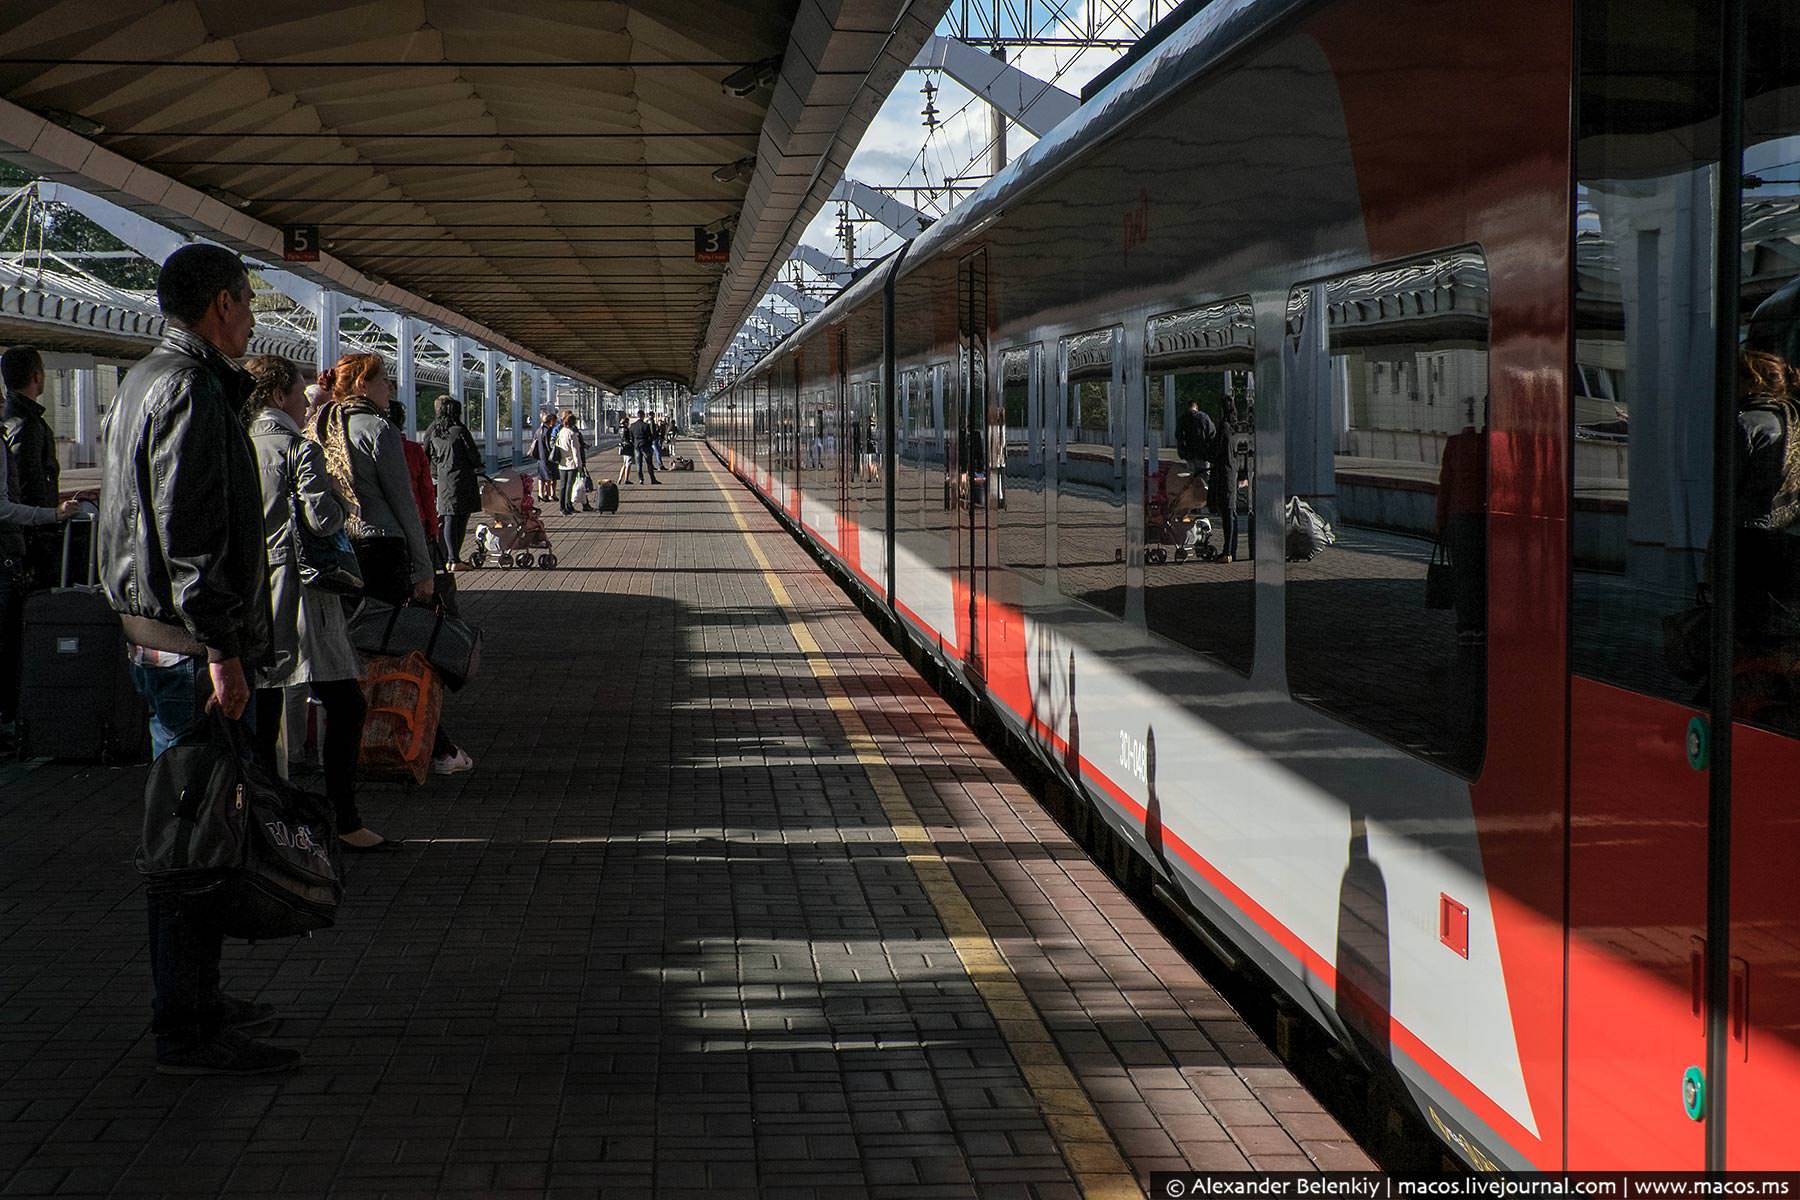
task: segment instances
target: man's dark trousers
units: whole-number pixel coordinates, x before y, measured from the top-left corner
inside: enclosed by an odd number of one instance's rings
[[[159,1056],[211,1040],[222,1031],[223,1004],[219,988],[223,935],[194,898],[152,892],[147,894],[150,955],[155,994],[152,1026]],[[204,663],[191,658],[179,665],[166,667],[132,666],[133,680],[148,704],[154,755],[205,735],[205,699],[211,691]]]

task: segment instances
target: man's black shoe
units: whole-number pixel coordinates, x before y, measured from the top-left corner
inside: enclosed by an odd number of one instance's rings
[[[235,1031],[227,1030],[212,1040],[193,1046],[160,1053],[156,1065],[157,1073],[173,1075],[258,1075],[292,1070],[301,1064],[303,1058],[299,1051],[259,1042]]]
[[[274,1005],[223,996],[219,1000],[223,1007],[222,1028],[241,1031],[272,1024],[277,1018],[278,1012]]]

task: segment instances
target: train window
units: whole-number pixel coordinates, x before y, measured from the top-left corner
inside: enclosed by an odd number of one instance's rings
[[[996,474],[1000,486],[996,498],[998,561],[1003,565],[1031,579],[1041,580],[1046,560],[1047,540],[1040,387],[1043,354],[1041,345],[1006,350],[1001,357],[1003,425],[991,439],[999,451]]]
[[[1735,656],[1732,708],[1742,720],[1792,736],[1800,734],[1800,274],[1793,252],[1800,239],[1800,65],[1800,13],[1791,2],[1752,0],[1748,7],[1752,47],[1745,113],[1742,219],[1744,268],[1739,307],[1744,319],[1737,405],[1738,463]]]
[[[1287,497],[1284,507],[1288,679],[1294,695],[1415,753],[1472,777],[1485,745],[1489,289],[1486,259],[1474,248],[1439,253],[1297,288],[1289,297],[1285,354]]]
[[[1117,418],[1119,327],[1063,338],[1060,345],[1063,365],[1065,429],[1057,476],[1056,564],[1061,592],[1121,617],[1125,607],[1125,491],[1120,431],[1125,423]]]
[[[1716,244],[1718,17],[1693,6],[1688,28],[1642,40],[1585,35],[1575,167],[1575,365],[1586,386],[1573,390],[1571,669],[1626,690],[1704,704],[1705,629],[1684,664],[1680,637],[1665,637],[1665,620],[1701,606],[1713,514],[1714,318],[1711,248]],[[1696,82],[1645,94],[1640,81],[1651,74]],[[1659,6],[1659,20],[1672,19],[1672,7]]]
[[[1154,317],[1147,323],[1145,370],[1144,602],[1146,623],[1153,632],[1215,657],[1246,675],[1251,669],[1254,640],[1252,539],[1246,534],[1253,506],[1254,314],[1248,297]]]

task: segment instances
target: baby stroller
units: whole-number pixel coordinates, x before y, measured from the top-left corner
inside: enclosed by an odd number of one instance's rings
[[[475,528],[475,546],[470,555],[471,565],[482,568],[492,561],[502,568],[555,568],[558,564],[544,525],[538,514],[530,479],[515,475],[497,478],[482,476],[480,485],[481,511],[491,519]]]
[[[1212,512],[1207,506],[1206,480],[1183,476],[1175,464],[1163,463],[1155,470],[1147,471],[1145,511],[1145,559],[1147,563],[1162,564],[1170,561],[1172,548],[1175,563],[1189,560],[1212,561],[1224,553],[1212,540],[1216,527]]]

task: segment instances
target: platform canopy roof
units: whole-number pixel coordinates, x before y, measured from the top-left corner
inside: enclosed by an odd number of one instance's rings
[[[0,0],[0,118],[0,157],[200,235],[278,258],[282,225],[318,225],[325,254],[319,264],[294,268],[342,290],[457,319],[445,324],[615,388],[649,376],[701,380],[838,180],[862,133],[949,3],[942,0],[297,0]],[[696,263],[695,228],[734,226],[728,264]]]

